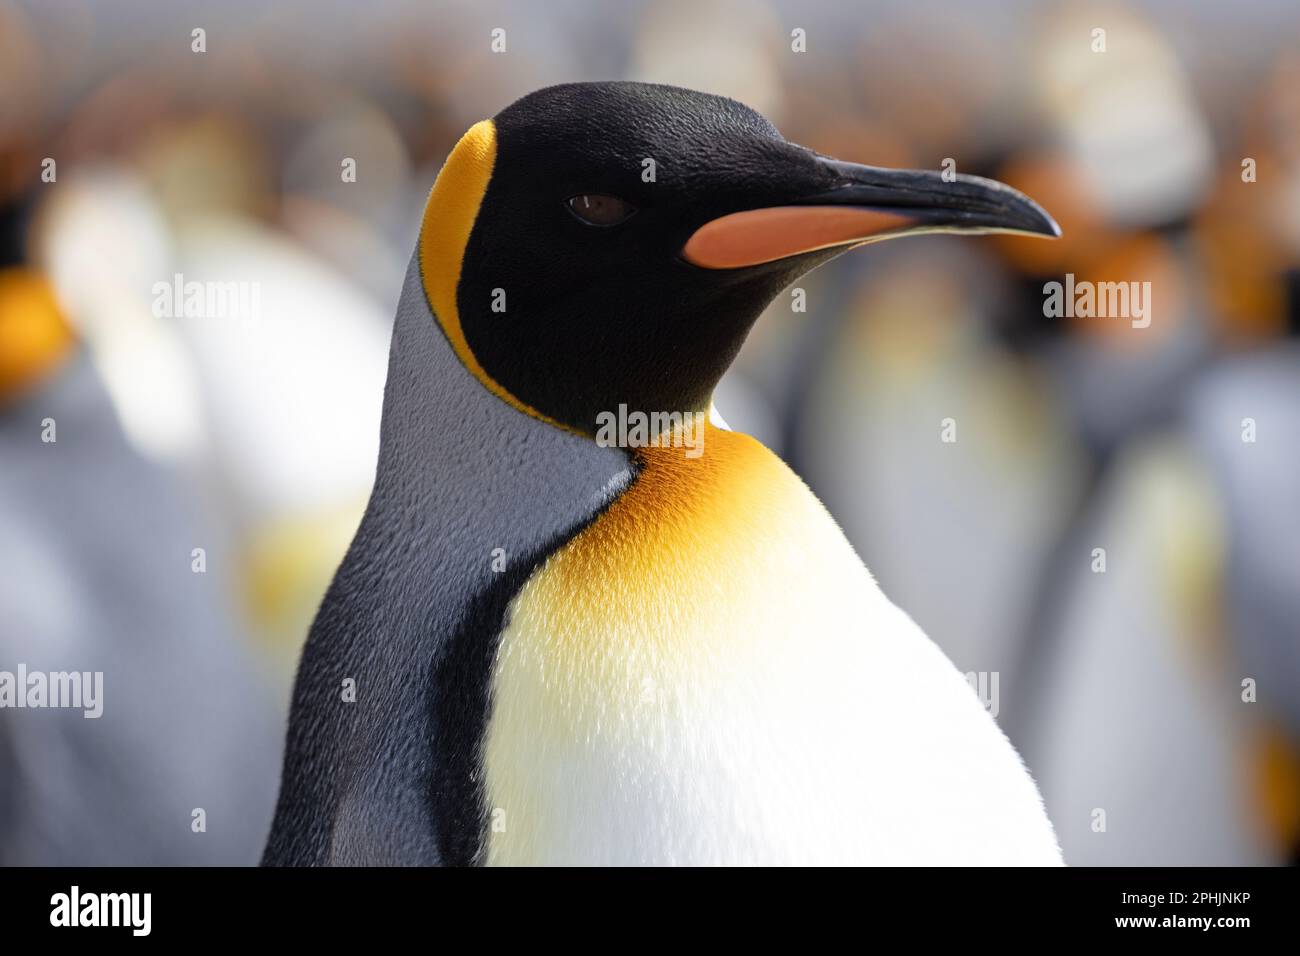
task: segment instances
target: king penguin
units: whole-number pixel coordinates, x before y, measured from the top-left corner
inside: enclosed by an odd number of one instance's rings
[[[728,430],[712,409],[712,393],[763,308],[794,279],[857,244],[925,232],[1060,234],[1053,220],[1026,196],[991,180],[843,163],[786,141],[765,118],[733,100],[666,86],[618,82],[569,84],[538,90],[470,129],[453,149],[432,187],[397,311],[390,350],[375,486],[355,538],[321,604],[299,663],[277,810],[264,857],[265,865],[1060,864],[1059,848],[1033,779],[964,678],[917,626],[885,597],[826,509],[782,461],[749,436]],[[613,415],[653,423],[642,441],[601,440]]]

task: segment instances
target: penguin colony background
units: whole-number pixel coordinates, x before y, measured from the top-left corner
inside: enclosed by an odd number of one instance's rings
[[[854,165],[790,144],[761,116],[735,101],[667,86],[603,82],[544,88],[469,129],[449,156],[430,194],[393,328],[375,484],[364,518],[311,627],[295,685],[278,807],[263,862],[272,865],[383,864],[1060,864],[1060,851],[1033,780],[968,683],[918,627],[887,599],[823,506],[784,463],[751,437],[729,430],[712,405],[713,392],[763,308],[794,279],[854,246],[926,232],[1060,234],[1053,220],[1027,197],[990,179]],[[356,686],[355,703],[339,707],[340,681]]]

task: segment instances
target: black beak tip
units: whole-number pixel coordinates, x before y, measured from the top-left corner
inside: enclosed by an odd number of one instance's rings
[[[1035,227],[1031,230],[1034,234],[1053,239],[1061,237],[1062,231],[1059,225],[1050,214],[1035,202],[1028,200],[1034,213],[1036,213],[1036,220]]]
[[[966,181],[970,184],[976,217],[989,216],[985,221],[1000,225],[1010,232],[1055,239],[1063,235],[1060,226],[1048,212],[1034,200],[1017,190],[997,181],[971,177]]]
[[[948,180],[936,170],[912,170],[865,166],[821,157],[818,161],[840,182],[835,188],[803,198],[801,204],[830,205],[855,205],[912,217],[918,231],[989,232],[1059,238],[1063,233],[1055,220],[1034,200],[1010,186],[995,180],[962,173]]]

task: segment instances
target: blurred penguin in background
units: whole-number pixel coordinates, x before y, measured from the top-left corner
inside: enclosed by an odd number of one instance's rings
[[[278,743],[276,716],[228,609],[231,604],[219,539],[202,521],[175,475],[141,457],[126,440],[98,374],[65,318],[48,280],[27,262],[24,249],[30,201],[8,202],[0,213],[0,565],[0,680],[10,683],[0,711],[0,865],[230,865],[254,862],[272,810]],[[33,674],[82,673],[83,707],[31,706]]]

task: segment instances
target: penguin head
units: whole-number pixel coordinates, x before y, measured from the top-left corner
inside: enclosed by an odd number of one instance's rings
[[[786,141],[763,116],[730,99],[667,86],[618,82],[569,84],[533,92],[464,134],[439,175],[425,211],[419,254],[424,286],[435,315],[462,362],[491,392],[520,410],[568,430],[592,434],[598,415],[620,407],[646,412],[703,412],[761,310],[792,280],[854,246],[896,236],[930,232],[1060,234],[1056,225],[1036,203],[1005,185],[976,177],[874,167],[839,161]]]

